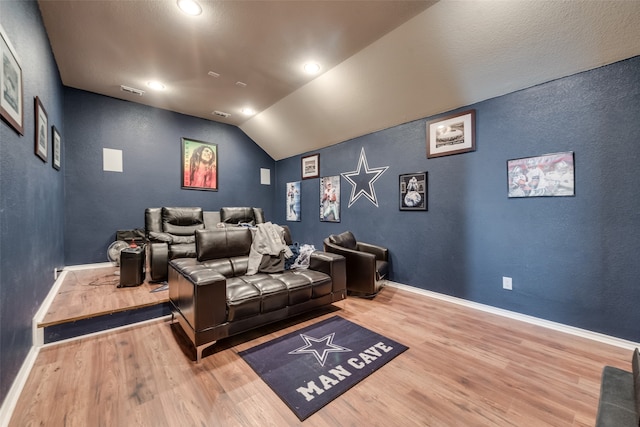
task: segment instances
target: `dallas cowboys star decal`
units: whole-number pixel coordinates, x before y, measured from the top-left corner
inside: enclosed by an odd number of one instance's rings
[[[362,147],[356,171],[341,173],[341,176],[352,185],[352,189],[348,207],[349,207],[358,200],[361,196],[365,196],[369,200],[378,208],[378,204],[375,189],[373,185],[376,180],[389,168],[389,166],[374,168],[369,168],[364,148]]]
[[[329,353],[342,352],[348,352],[353,350],[333,343],[335,332],[318,339],[304,334],[300,334],[300,337],[305,341],[305,345],[293,351],[289,352],[289,354],[313,354],[320,364],[323,367]]]

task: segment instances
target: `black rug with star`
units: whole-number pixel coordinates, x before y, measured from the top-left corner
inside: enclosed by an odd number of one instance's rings
[[[302,421],[406,350],[408,347],[340,317],[335,316],[325,320],[239,353],[241,356]]]

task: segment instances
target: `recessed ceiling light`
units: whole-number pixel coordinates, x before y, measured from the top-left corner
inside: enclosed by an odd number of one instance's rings
[[[148,83],[147,81],[147,86],[152,89],[157,90],[163,90],[165,89],[165,85],[158,81],[149,81]]]
[[[243,108],[242,111],[243,114],[246,115],[254,115],[256,111],[250,108]]]
[[[321,67],[319,63],[315,62],[308,62],[304,64],[303,68],[306,73],[311,74],[316,74],[320,71]]]
[[[200,5],[194,0],[177,0],[177,4],[180,9],[185,13],[189,15],[196,16],[202,14],[202,9]]]

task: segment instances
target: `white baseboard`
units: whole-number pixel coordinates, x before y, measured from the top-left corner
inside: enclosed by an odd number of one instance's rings
[[[636,348],[640,348],[640,343],[626,340],[595,332],[570,326],[499,308],[475,302],[406,285],[386,280],[384,285],[393,287],[429,297],[446,301],[482,311],[525,322],[554,330],[604,343],[633,351]]]
[[[7,427],[9,423],[14,410],[20,396],[39,353],[39,347],[32,347],[28,354],[10,388],[0,408],[0,427]]]

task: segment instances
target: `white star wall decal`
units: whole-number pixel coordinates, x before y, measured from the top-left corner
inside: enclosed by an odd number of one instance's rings
[[[318,339],[304,334],[300,334],[300,337],[305,341],[305,345],[293,351],[289,352],[289,354],[307,354],[305,353],[313,354],[320,364],[323,367],[329,353],[340,352],[348,352],[353,350],[333,343],[335,332]]]
[[[341,176],[352,185],[352,189],[348,206],[349,207],[362,196],[364,196],[369,200],[377,207],[378,207],[377,199],[374,186],[375,181],[389,168],[389,166],[374,168],[369,168],[364,148],[362,147],[356,171],[341,173]]]

